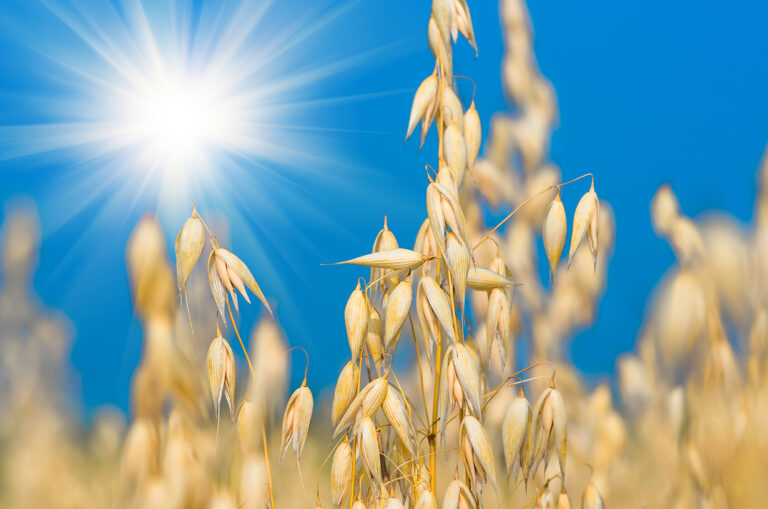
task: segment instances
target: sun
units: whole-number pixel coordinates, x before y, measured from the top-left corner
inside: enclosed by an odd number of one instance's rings
[[[113,99],[120,107],[114,120],[116,127],[134,147],[142,164],[159,169],[178,187],[183,179],[204,171],[214,157],[215,152],[236,144],[238,132],[247,129],[252,118],[245,117],[232,107],[233,103],[227,91],[233,88],[220,80],[213,80],[208,76],[181,72],[174,76],[162,75],[143,77],[128,93]]]

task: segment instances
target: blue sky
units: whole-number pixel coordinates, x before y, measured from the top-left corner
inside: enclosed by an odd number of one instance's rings
[[[244,62],[278,50],[282,55],[249,75],[242,85],[276,84],[257,106],[264,145],[220,160],[215,178],[201,180],[194,193],[202,210],[219,209],[232,218],[233,247],[253,267],[266,293],[277,302],[278,314],[292,344],[306,347],[313,359],[309,384],[324,385],[334,380],[347,355],[342,309],[361,269],[319,266],[368,251],[385,215],[402,244],[411,244],[424,212],[424,163],[434,163],[435,142],[433,133],[422,151],[402,142],[413,92],[434,65],[425,40],[430,3],[394,0],[327,3],[287,0],[272,4],[237,51]],[[556,88],[561,120],[552,137],[551,158],[568,178],[592,171],[599,195],[613,204],[617,226],[616,247],[595,326],[578,334],[570,344],[573,361],[592,378],[611,375],[617,355],[633,348],[653,286],[673,260],[670,249],[651,232],[649,201],[659,183],[670,182],[687,214],[696,216],[710,209],[725,209],[744,222],[751,221],[757,168],[768,138],[768,33],[764,28],[768,7],[762,2],[662,2],[624,3],[596,2],[533,2],[531,8],[538,65]],[[50,126],[66,122],[69,135],[97,116],[103,98],[96,82],[83,80],[84,72],[112,79],[110,67],[83,39],[83,33],[114,40],[123,49],[122,28],[134,2],[7,0],[0,9],[0,201],[20,192],[32,196],[39,206],[44,237],[40,265],[34,284],[45,303],[69,315],[76,333],[71,355],[87,409],[108,402],[127,408],[130,376],[140,354],[141,333],[132,313],[123,250],[131,229],[144,212],[158,208],[170,243],[188,211],[188,196],[150,175],[122,149],[108,154],[88,143],[51,150]],[[493,112],[508,109],[498,77],[503,46],[495,1],[470,2],[480,57],[462,40],[455,51],[455,73],[471,76],[478,84],[476,105],[485,126]],[[196,34],[220,19],[233,19],[241,2],[183,2]],[[146,14],[159,41],[173,38],[167,2],[147,2]],[[244,312],[244,329],[259,315],[255,305]],[[566,207],[571,211],[578,193],[565,193]],[[461,97],[468,103],[472,88],[461,84]],[[297,358],[293,374],[300,376],[303,358]],[[78,35],[72,27],[91,27]]]

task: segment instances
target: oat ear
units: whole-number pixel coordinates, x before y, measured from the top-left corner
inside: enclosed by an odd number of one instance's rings
[[[260,300],[271,316],[275,316],[263,292],[253,276],[251,272],[242,260],[232,253],[222,248],[216,250],[217,256],[221,257],[226,263],[228,269],[232,269],[236,275],[240,278],[247,288],[251,290],[256,297]]]

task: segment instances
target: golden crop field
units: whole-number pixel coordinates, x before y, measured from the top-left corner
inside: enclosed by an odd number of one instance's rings
[[[659,283],[634,352],[618,359],[614,389],[605,381],[592,386],[563,354],[564,341],[592,324],[605,284],[616,234],[633,236],[614,223],[611,205],[600,196],[601,175],[588,172],[566,183],[546,158],[557,107],[554,88],[538,68],[532,48],[532,30],[524,0],[501,0],[500,15],[506,45],[500,72],[511,107],[483,125],[474,104],[459,100],[453,68],[454,44],[476,44],[467,0],[433,0],[425,34],[435,61],[414,93],[406,135],[423,138],[434,127],[440,141],[433,165],[426,168],[423,214],[410,218],[419,229],[415,239],[398,236],[386,223],[370,234],[371,252],[352,252],[337,264],[359,265],[358,279],[346,281],[350,294],[345,308],[332,311],[346,326],[347,338],[323,338],[324,344],[348,359],[328,397],[306,383],[288,387],[290,358],[306,359],[306,370],[313,370],[313,357],[285,337],[260,286],[258,267],[248,266],[249,252],[231,252],[224,236],[194,205],[175,239],[166,238],[157,220],[149,214],[136,225],[125,251],[135,313],[141,318],[143,339],[141,361],[132,378],[130,418],[111,411],[97,412],[92,425],[84,430],[66,390],[67,352],[65,318],[43,307],[30,289],[40,237],[34,207],[14,209],[3,224],[0,322],[0,507],[9,508],[412,508],[731,508],[763,507],[768,494],[768,307],[768,161],[759,170],[755,226],[747,232],[723,214],[698,222],[684,215],[670,186],[660,186],[648,208],[659,242],[669,242],[676,260]],[[252,331],[238,329],[238,311],[245,306],[264,306],[264,316]],[[487,224],[482,207],[506,205],[513,211],[499,223]],[[392,361],[399,344],[416,351],[406,367]],[[566,209],[560,195],[578,197],[576,208]],[[541,271],[550,273],[551,286],[540,283]],[[98,312],[99,300],[84,304]],[[338,271],[334,264],[313,270]]]

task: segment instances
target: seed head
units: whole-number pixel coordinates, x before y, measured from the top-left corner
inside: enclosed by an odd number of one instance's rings
[[[386,395],[381,407],[392,427],[413,458],[418,457],[418,447],[416,439],[416,435],[408,409],[398,389],[391,385],[386,390]]]
[[[205,233],[202,221],[197,213],[196,207],[194,207],[191,216],[185,221],[176,238],[175,245],[177,276],[177,284],[180,293],[185,290],[187,280],[201,255],[205,244]]]
[[[306,384],[306,379],[301,386],[295,390],[287,403],[283,419],[282,426],[281,453],[280,462],[282,465],[286,451],[290,445],[299,461],[307,436],[310,422],[313,410],[313,396]]]
[[[400,334],[402,328],[410,310],[412,294],[410,275],[404,280],[397,284],[388,297],[386,305],[385,318],[385,330],[384,347],[387,352],[392,353],[396,347]]]
[[[443,123],[447,130],[451,123],[455,122],[458,129],[458,134],[462,135],[463,131],[464,111],[461,102],[451,86],[444,86],[441,106],[443,109]],[[457,179],[456,182],[459,183],[461,179]]]
[[[334,454],[331,470],[331,484],[332,502],[334,507],[340,507],[352,487],[354,470],[352,450],[346,438],[337,448]]]
[[[345,308],[345,322],[348,340],[353,360],[358,360],[366,334],[368,322],[368,303],[366,298],[360,287],[359,281],[357,286],[350,296]]]
[[[437,76],[434,72],[422,82],[415,93],[410,114],[409,122],[406,136],[406,140],[410,137],[417,123],[421,121],[423,125],[426,121],[427,125],[431,123],[432,118],[428,118],[430,112],[436,108],[437,99],[438,81]]]
[[[435,497],[433,493],[427,489],[424,489],[419,495],[416,503],[413,509],[437,509],[437,502]]]
[[[467,149],[463,134],[457,121],[451,121],[444,132],[443,143],[443,156],[446,162],[451,169],[454,179],[458,184],[462,183],[467,166]]]
[[[471,478],[476,492],[481,493],[482,484],[489,481],[498,496],[498,491],[496,483],[495,464],[490,440],[487,433],[480,422],[474,417],[470,415],[465,415],[462,420],[461,435],[461,452],[465,467]]]
[[[378,268],[400,270],[412,270],[420,266],[425,261],[423,254],[406,249],[398,248],[389,250],[372,253],[348,260],[335,263],[338,264],[352,264]]]
[[[514,399],[507,410],[502,423],[502,443],[504,451],[505,461],[507,472],[516,481],[525,457],[524,444],[526,436],[531,420],[531,409],[528,401],[522,392]]]
[[[245,291],[246,286],[259,299],[272,316],[273,314],[264,294],[255,279],[251,272],[242,260],[228,250],[218,247],[212,242],[213,251],[212,255],[215,259],[216,271],[224,288],[228,289],[236,305],[234,289],[238,290],[246,301],[250,303],[250,299]],[[212,290],[213,293],[213,284],[211,284]],[[216,300],[216,295],[214,292],[214,297]]]
[[[370,417],[363,417],[360,422],[358,430],[358,437],[360,444],[360,452],[363,465],[371,480],[372,484],[379,486],[382,482],[379,445],[378,444],[378,435],[374,424]]]
[[[551,279],[553,279],[565,244],[567,229],[567,222],[565,210],[558,191],[557,195],[548,208],[542,228],[542,233],[545,250],[549,262]]]
[[[477,503],[475,502],[475,498],[469,488],[463,482],[458,479],[456,473],[456,477],[451,481],[444,492],[442,509],[477,509]]]
[[[469,108],[464,115],[464,139],[466,144],[467,156],[467,166],[471,171],[479,154],[481,144],[481,125],[479,115],[475,107],[475,103],[473,99]]]
[[[360,373],[357,364],[353,361],[349,361],[344,367],[339,375],[334,394],[332,406],[332,425],[336,425],[353,400],[355,396]]]
[[[599,492],[593,482],[591,477],[584,490],[582,498],[582,509],[604,509],[604,502]]]
[[[574,214],[572,233],[569,254],[569,266],[572,261],[577,250],[587,232],[591,227],[592,218],[596,216],[598,204],[597,196],[594,190],[594,183],[590,190],[581,197]]]
[[[234,417],[235,368],[235,362],[233,353],[229,344],[221,335],[217,335],[212,341],[207,354],[207,367],[208,379],[217,419],[220,414],[220,405],[222,394],[225,396],[232,416]]]
[[[490,291],[497,288],[504,288],[520,286],[520,283],[516,283],[504,276],[492,270],[470,266],[467,275],[467,286],[473,290],[482,291]]]
[[[464,243],[460,241],[455,233],[451,230],[446,237],[446,249],[445,258],[452,276],[452,280],[457,299],[462,313],[465,307],[467,278],[470,262],[470,254],[468,249]]]
[[[509,322],[510,312],[507,297],[503,290],[497,288],[490,291],[488,302],[488,308],[486,318],[486,324],[487,344],[489,349],[496,341],[498,345],[500,358],[503,368],[506,361],[507,353],[509,342]]]

